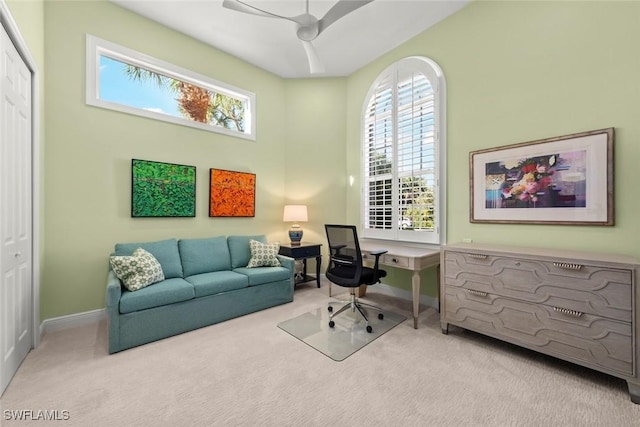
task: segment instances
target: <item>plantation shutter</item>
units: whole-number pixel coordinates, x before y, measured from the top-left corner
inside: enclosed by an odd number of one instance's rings
[[[434,92],[430,82],[424,74],[413,71],[408,71],[398,76],[397,97],[398,126],[397,141],[398,184],[400,188],[400,196],[398,200],[397,211],[400,228],[410,228],[416,231],[423,231],[434,230],[434,201],[436,169],[434,119]]]
[[[439,76],[433,73],[433,69],[426,67],[424,61],[410,58],[393,65],[380,76],[370,91],[363,119],[363,236],[388,239],[433,243],[439,243],[439,192],[438,185],[439,162],[438,113],[439,94],[436,88]]]
[[[365,228],[376,229],[388,229],[392,228],[393,208],[393,191],[392,184],[393,180],[394,136],[394,108],[392,82],[390,74],[379,84],[366,109],[364,125],[365,129],[365,140],[364,144],[365,160],[364,168],[365,180]]]

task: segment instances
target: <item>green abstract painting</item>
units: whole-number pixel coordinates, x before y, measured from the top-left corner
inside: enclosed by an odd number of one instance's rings
[[[132,159],[132,194],[131,217],[195,217],[196,167],[184,165]]]

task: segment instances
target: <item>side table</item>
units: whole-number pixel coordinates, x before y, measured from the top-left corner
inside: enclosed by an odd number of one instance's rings
[[[320,288],[321,251],[320,249],[323,244],[303,242],[297,245],[293,245],[290,243],[282,244],[280,245],[279,254],[298,260],[302,260],[303,264],[303,271],[301,277],[295,276],[295,284],[316,280],[317,287]],[[316,259],[316,275],[314,276],[307,275],[307,259],[314,258]]]

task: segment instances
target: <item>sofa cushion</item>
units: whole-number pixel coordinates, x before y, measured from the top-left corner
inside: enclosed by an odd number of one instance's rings
[[[248,276],[230,271],[215,271],[217,272],[204,273],[184,278],[194,286],[196,298],[208,295],[245,288],[249,286]]]
[[[249,241],[251,257],[246,267],[248,268],[263,267],[261,266],[270,267],[279,267],[281,265],[277,257],[279,249],[279,244],[271,244],[259,242],[253,239]]]
[[[161,265],[153,255],[141,248],[137,248],[131,256],[110,256],[110,263],[113,270],[118,278],[129,291],[135,291],[143,288],[147,286],[161,281],[165,279]]]
[[[191,299],[195,296],[194,286],[181,278],[167,279],[152,286],[146,287],[135,292],[123,291],[120,301],[120,313],[128,313],[166,305]]]
[[[290,280],[291,271],[284,267],[264,267],[250,268],[242,267],[232,270],[236,272],[247,276],[249,281],[249,286],[255,286],[282,280]]]
[[[251,240],[255,240],[264,243],[268,243],[265,235],[256,235],[252,236],[248,235],[244,236],[228,236],[227,240],[231,259],[231,268],[246,267],[251,257],[249,242]]]
[[[151,253],[158,261],[162,267],[163,273],[166,279],[173,278],[183,277],[183,273],[177,241],[176,239],[169,239],[160,241],[135,243],[117,243],[115,246],[115,255],[119,256],[126,255],[130,255],[139,247]]]
[[[178,241],[179,252],[182,263],[184,277],[205,273],[226,270],[231,270],[231,261],[226,237],[221,236],[217,237],[200,239],[182,239]]]

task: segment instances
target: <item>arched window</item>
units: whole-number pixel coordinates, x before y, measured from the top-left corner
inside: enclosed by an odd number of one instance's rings
[[[432,60],[422,57],[409,57],[392,64],[376,80],[371,87],[364,104],[362,146],[363,158],[362,237],[437,244],[444,243],[444,222],[445,110],[446,92],[444,76],[439,66]]]

